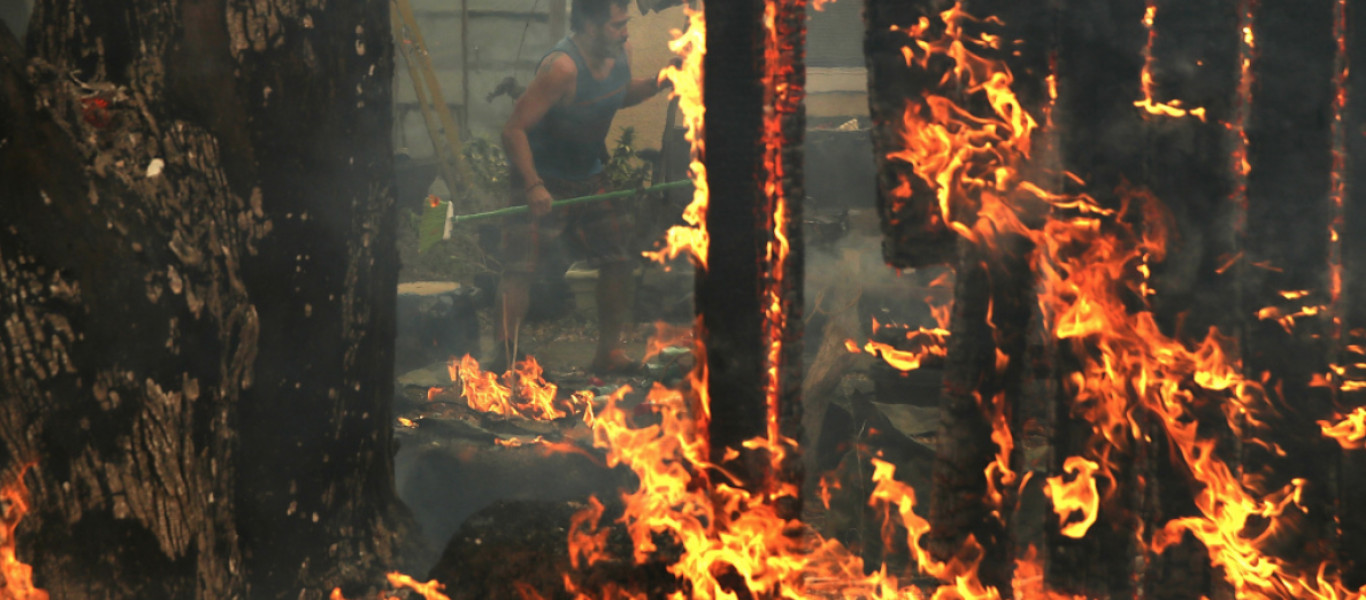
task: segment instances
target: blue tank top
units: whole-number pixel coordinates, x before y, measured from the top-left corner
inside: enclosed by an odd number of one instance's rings
[[[596,80],[573,40],[567,37],[558,43],[541,59],[542,63],[554,53],[561,52],[572,58],[577,66],[576,90],[574,97],[566,104],[558,104],[552,107],[538,124],[528,129],[527,135],[538,174],[544,176],[568,180],[583,180],[603,171],[602,157],[606,152],[606,139],[616,112],[623,105],[628,85],[631,80],[629,63],[624,53],[619,54],[610,73],[602,80]]]

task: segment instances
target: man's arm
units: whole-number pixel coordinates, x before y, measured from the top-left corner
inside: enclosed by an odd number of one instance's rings
[[[577,69],[572,58],[563,54],[557,54],[542,65],[524,93],[516,102],[512,114],[502,131],[502,139],[505,152],[511,165],[521,177],[526,186],[527,202],[533,214],[538,216],[549,212],[551,199],[537,172],[526,133],[528,129],[540,122],[551,108],[572,93],[577,75]]]
[[[663,89],[657,78],[641,78],[633,79],[628,85],[622,107],[628,107],[636,105],[652,97],[658,93]]]
[[[654,78],[639,78],[633,79],[628,83],[622,108],[636,105],[652,97],[664,89],[659,79],[660,75],[656,74]],[[624,47],[625,56],[630,56],[632,48],[629,42]]]

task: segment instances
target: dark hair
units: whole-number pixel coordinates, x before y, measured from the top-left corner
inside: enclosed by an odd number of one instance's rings
[[[606,23],[609,19],[611,14],[610,7],[614,5],[627,8],[629,0],[573,0],[570,15],[570,26],[573,32],[579,32],[583,30],[584,25],[590,21],[599,25]]]

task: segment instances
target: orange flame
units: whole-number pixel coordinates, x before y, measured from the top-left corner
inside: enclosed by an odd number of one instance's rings
[[[516,364],[513,370],[500,377],[496,373],[481,371],[477,360],[467,354],[458,361],[452,361],[448,366],[452,380],[459,384],[461,397],[465,399],[469,407],[479,411],[534,420],[554,420],[574,414],[584,414],[586,420],[591,419],[592,392],[577,392],[564,399],[558,397],[558,386],[544,380],[542,367],[532,356]]]
[[[1360,407],[1348,415],[1338,415],[1333,418],[1335,422],[1324,420],[1318,422],[1322,429],[1323,435],[1337,441],[1344,449],[1353,450],[1361,450],[1366,449],[1366,407]]]
[[[1157,7],[1154,0],[1148,0],[1143,19],[1143,23],[1148,33],[1146,45],[1144,49],[1144,64],[1141,74],[1141,88],[1144,98],[1134,102],[1134,106],[1144,109],[1147,114],[1179,118],[1189,115],[1205,121],[1207,112],[1203,107],[1191,109],[1182,108],[1182,101],[1176,99],[1163,103],[1155,100],[1155,84],[1152,71],[1156,61],[1153,51],[1157,35],[1155,25]]]
[[[36,587],[32,580],[32,568],[17,558],[17,541],[15,533],[19,523],[29,510],[29,492],[22,478],[33,464],[27,464],[22,467],[14,481],[0,489],[0,501],[5,507],[3,517],[0,517],[0,577],[4,577],[0,590],[0,598],[19,600],[46,600],[50,597],[47,592]]]
[[[670,227],[661,248],[653,252],[647,252],[643,255],[660,263],[666,263],[681,254],[691,257],[698,268],[706,268],[709,239],[705,224],[709,194],[704,161],[704,107],[702,89],[702,68],[706,45],[705,20],[702,11],[684,6],[690,20],[686,32],[674,32],[674,39],[669,45],[670,49],[681,58],[681,64],[668,66],[660,73],[661,81],[666,80],[672,84],[671,98],[677,98],[685,127],[685,137],[692,145],[689,177],[694,185],[693,199],[685,209],[682,216],[685,225]]]
[[[1067,457],[1063,470],[1073,478],[1068,482],[1063,475],[1047,478],[1045,492],[1053,501],[1055,511],[1058,515],[1062,534],[1074,538],[1081,538],[1096,521],[1099,509],[1099,494],[1094,476],[1100,465],[1096,463],[1078,456]],[[1080,520],[1073,519],[1079,514]]]
[[[676,326],[660,321],[654,324],[655,333],[648,341],[645,353],[641,360],[645,362],[658,355],[667,348],[687,346],[692,343],[694,335],[693,328]]]

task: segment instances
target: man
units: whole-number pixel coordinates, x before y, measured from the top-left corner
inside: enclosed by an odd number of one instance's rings
[[[503,237],[504,271],[495,308],[496,358],[486,368],[499,373],[509,365],[521,323],[528,309],[530,284],[538,263],[563,240],[599,271],[596,296],[599,325],[597,349],[589,370],[598,375],[629,372],[638,365],[626,356],[620,339],[628,313],[626,290],[635,254],[629,246],[631,219],[618,202],[599,202],[551,211],[552,200],[605,192],[608,182],[603,172],[607,136],[617,109],[640,103],[661,91],[658,78],[632,79],[628,59],[627,0],[573,0],[571,12],[571,35],[554,46],[542,59],[535,77],[517,102],[501,136],[512,170],[513,204],[527,204],[531,215],[506,222]]]

